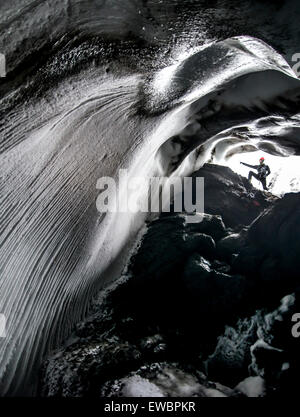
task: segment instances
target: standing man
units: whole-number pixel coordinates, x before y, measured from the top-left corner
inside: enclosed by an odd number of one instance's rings
[[[256,178],[257,180],[261,182],[262,185],[264,190],[267,190],[268,188],[266,184],[266,180],[267,176],[271,173],[269,166],[265,164],[265,160],[262,156],[259,161],[259,165],[250,165],[242,162],[240,163],[250,168],[252,168],[258,171],[257,173],[250,171],[248,177],[249,181],[251,182],[252,177]]]

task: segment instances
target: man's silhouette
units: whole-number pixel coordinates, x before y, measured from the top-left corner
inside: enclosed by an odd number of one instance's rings
[[[252,168],[258,171],[257,173],[250,171],[248,177],[249,181],[251,181],[252,177],[256,178],[257,180],[261,182],[262,185],[264,190],[267,190],[268,188],[266,184],[266,180],[267,176],[271,173],[269,166],[265,164],[265,160],[262,156],[259,161],[259,165],[251,165],[242,162],[240,163],[250,168]]]

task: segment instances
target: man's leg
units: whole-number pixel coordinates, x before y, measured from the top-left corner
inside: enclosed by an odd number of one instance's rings
[[[248,180],[251,181],[252,177],[253,177],[259,180],[258,174],[254,173],[256,172],[250,171],[248,175]]]
[[[264,190],[268,190],[268,188],[266,184],[266,178],[262,178],[261,181],[262,185]]]

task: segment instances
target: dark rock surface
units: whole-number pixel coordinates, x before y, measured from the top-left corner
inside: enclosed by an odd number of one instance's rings
[[[300,248],[299,244],[300,228],[300,193],[285,194],[284,198],[277,201],[267,210],[258,217],[249,228],[243,245],[233,264],[234,269],[240,273],[246,272],[249,275],[255,275],[255,279],[259,282],[261,294],[265,297],[263,293],[268,292],[268,298],[270,299],[287,294],[292,291],[299,285],[300,269]]]
[[[299,245],[300,231],[299,210],[300,194],[289,194],[279,200],[260,192],[260,209],[244,195],[237,197],[233,191],[243,180],[246,189],[251,188],[247,181],[218,166],[214,181],[214,192],[208,193],[207,204],[209,214],[201,215],[195,212],[193,223],[187,222],[188,217],[185,213],[164,215],[148,224],[148,228],[119,285],[109,293],[96,314],[76,329],[73,342],[44,363],[41,376],[41,395],[52,396],[194,396],[256,396],[289,395],[296,390],[296,380],[299,369],[299,339],[292,336],[292,315],[300,311],[299,299],[300,283],[299,264],[300,260]],[[226,197],[225,202],[220,199],[214,200],[214,193],[222,184]],[[221,209],[212,210],[217,201],[221,203]],[[226,223],[218,210],[225,213]],[[259,216],[251,223],[254,213]],[[205,166],[204,173],[212,168]],[[243,220],[243,226],[237,226]]]
[[[220,165],[210,164],[205,164],[202,168],[194,173],[191,177],[203,177],[205,189],[205,213],[221,215],[226,227],[248,226],[261,212],[273,203],[276,197],[267,192],[261,191],[253,187],[247,179],[235,173],[229,168]]]

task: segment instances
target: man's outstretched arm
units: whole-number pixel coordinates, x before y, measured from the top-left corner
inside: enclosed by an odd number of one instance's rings
[[[242,164],[250,168],[257,169],[257,166],[254,166],[246,163],[240,162],[240,164]]]

